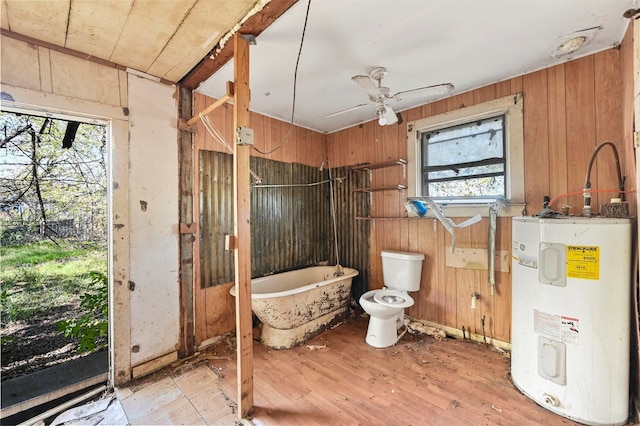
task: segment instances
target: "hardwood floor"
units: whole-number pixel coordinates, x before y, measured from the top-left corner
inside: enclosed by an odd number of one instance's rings
[[[364,341],[368,318],[357,317],[352,319],[296,348],[285,350],[274,350],[264,346],[258,342],[254,342],[254,402],[253,423],[257,425],[354,425],[359,424],[382,425],[572,425],[576,423],[547,411],[524,396],[511,384],[509,375],[510,357],[489,347],[476,343],[451,339],[436,341],[431,337],[406,334],[395,347],[379,349],[368,346]],[[230,399],[237,402],[235,356],[230,360],[210,360],[211,365],[221,370],[220,390]]]

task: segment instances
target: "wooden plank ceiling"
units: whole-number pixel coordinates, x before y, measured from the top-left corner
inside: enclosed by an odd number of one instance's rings
[[[56,47],[83,54],[88,58],[98,58],[116,65],[137,70],[170,82],[178,82],[189,72],[200,67],[217,47],[223,38],[248,16],[257,11],[273,15],[275,10],[276,18],[295,1],[274,1],[274,7],[264,7],[268,0],[176,0],[166,1],[124,0],[92,1],[64,0],[2,0],[1,27],[5,35],[34,39]],[[253,28],[255,36],[275,19],[260,19],[259,12],[253,20],[263,22],[262,27]],[[199,74],[205,79],[215,71],[208,63],[207,72]],[[191,80],[191,84],[194,88],[200,81]]]

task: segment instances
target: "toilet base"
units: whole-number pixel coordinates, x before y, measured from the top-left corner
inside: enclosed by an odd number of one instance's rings
[[[397,332],[398,326],[398,317],[397,315],[387,319],[383,319],[370,316],[366,338],[366,343],[373,347],[380,348],[384,348],[392,346],[396,344],[399,337]]]

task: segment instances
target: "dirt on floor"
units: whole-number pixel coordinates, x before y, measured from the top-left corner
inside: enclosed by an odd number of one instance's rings
[[[78,345],[73,338],[64,336],[63,332],[58,330],[57,322],[71,318],[78,309],[78,306],[66,305],[55,308],[45,314],[32,317],[26,320],[14,321],[3,324],[0,330],[1,348],[1,380],[4,381],[28,374],[81,357],[87,354],[77,354]]]

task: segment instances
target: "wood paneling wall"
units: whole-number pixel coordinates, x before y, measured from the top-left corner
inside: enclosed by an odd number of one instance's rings
[[[629,122],[623,118],[631,110],[628,89],[633,77],[625,61],[630,61],[629,35],[620,49],[612,49],[546,69],[514,78],[402,112],[403,124],[381,127],[374,121],[328,135],[327,140],[328,158],[333,166],[345,166],[366,162],[373,163],[407,157],[406,122],[477,104],[521,92],[524,97],[524,120],[525,184],[527,215],[541,210],[543,197],[582,190],[589,160],[596,146],[608,139],[617,145],[628,180],[628,187],[632,187],[635,175],[632,156],[623,154],[632,151]],[[371,251],[370,288],[379,288],[383,286],[380,253],[384,249],[415,251],[426,255],[422,276],[422,288],[415,296],[416,304],[407,311],[411,316],[482,335],[481,319],[485,317],[485,331],[487,336],[510,342],[511,294],[511,276],[509,272],[496,272],[496,293],[491,297],[486,271],[446,267],[445,251],[451,244],[451,237],[438,221],[431,219],[408,219],[402,205],[405,195],[402,191],[375,192],[372,197],[371,216],[381,218],[368,221],[371,228]],[[591,181],[594,189],[616,188],[615,164],[611,152],[606,148],[600,151],[592,170]],[[488,217],[471,227],[456,230],[457,247],[488,248]],[[401,166],[372,171],[371,186],[407,183]],[[511,218],[499,217],[496,249],[511,251]],[[581,195],[559,199],[557,210],[563,204],[572,205],[572,213],[580,214],[583,202]],[[593,210],[616,194],[594,194],[592,201]],[[471,309],[471,294],[475,291],[481,294],[477,309]],[[635,204],[635,193],[627,197],[631,205]]]
[[[254,148],[251,155],[289,163],[299,163],[319,168],[326,156],[326,135],[307,129],[291,125],[285,122],[251,112],[251,127],[254,131]],[[233,116],[232,105],[227,104],[209,113],[208,117],[215,127],[231,145],[233,138]],[[199,150],[219,151],[232,153],[208,134],[202,123],[199,121],[193,126],[196,133],[194,140],[194,149]],[[194,109],[196,113],[202,110],[213,103],[214,99],[195,92],[194,97]]]

